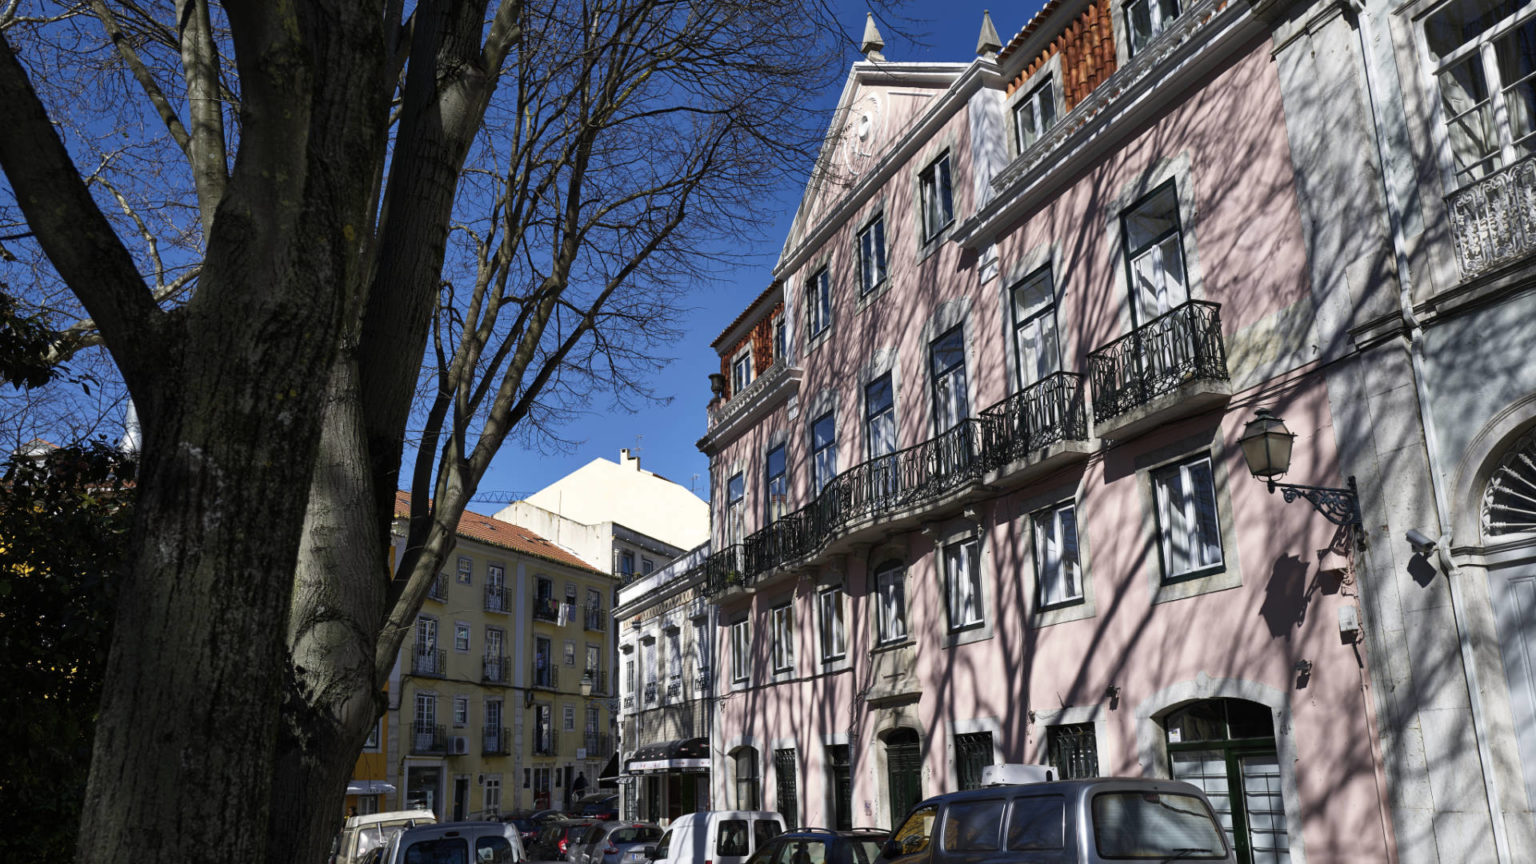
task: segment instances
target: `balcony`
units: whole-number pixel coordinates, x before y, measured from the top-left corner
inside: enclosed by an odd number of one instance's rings
[[[505,613],[510,611],[506,590],[504,586],[500,585],[489,584],[484,587],[484,611]]]
[[[535,661],[532,667],[531,687],[554,690],[558,687],[558,672],[553,663],[547,663],[541,664]]]
[[[555,756],[558,752],[558,733],[552,726],[545,728],[536,728],[533,743],[533,755],[548,756]]]
[[[533,617],[535,621],[558,622],[560,602],[555,598],[550,596],[536,596],[533,601]]]
[[[487,726],[483,728],[482,743],[482,755],[509,755],[511,751],[511,738],[508,727]]]
[[[1088,355],[1089,377],[1093,387],[1094,432],[1101,437],[1123,436],[1225,403],[1231,395],[1218,304],[1192,300]]]
[[[797,392],[804,372],[800,366],[790,366],[780,358],[774,362],[738,393],[733,393],[728,400],[713,402],[708,410],[709,427],[704,441],[725,440],[767,414],[771,409],[793,393]]]
[[[427,595],[428,599],[440,602],[446,602],[448,593],[449,578],[447,573],[439,573],[434,579],[429,588]]]
[[[505,685],[509,683],[510,669],[508,658],[504,655],[501,656],[487,656],[483,658],[482,667],[482,681],[485,683]]]
[[[1074,373],[1059,372],[1049,376],[982,412],[982,450],[989,468],[1003,474],[1027,473],[1032,477],[1056,468],[1057,454],[1087,453],[1089,434],[1087,415],[1083,399],[1083,376]],[[1019,470],[1009,471],[1009,466],[1017,466]]]
[[[445,652],[443,650],[423,651],[417,651],[412,653],[412,674],[421,676],[442,677],[446,674]]]
[[[410,752],[414,754],[445,754],[447,750],[447,738],[444,733],[443,725],[412,723],[411,728]]]
[[[607,628],[608,619],[603,613],[601,607],[593,606],[589,606],[584,608],[584,626],[586,630],[604,632]]]
[[[612,751],[612,735],[589,732],[584,734],[583,743],[586,754],[585,758],[591,759],[609,755]]]
[[[644,687],[644,703],[648,705],[656,704],[658,687],[656,681],[647,681]]]
[[[1459,264],[1464,278],[1472,278],[1492,271],[1536,252],[1536,156],[1527,157],[1448,195],[1446,201]]]

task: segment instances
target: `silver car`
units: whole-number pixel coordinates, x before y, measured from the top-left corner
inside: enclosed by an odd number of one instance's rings
[[[653,823],[626,821],[608,821],[595,824],[583,838],[574,855],[570,857],[572,864],[620,864],[627,852],[639,852],[647,845],[654,845],[663,833],[661,828]]]

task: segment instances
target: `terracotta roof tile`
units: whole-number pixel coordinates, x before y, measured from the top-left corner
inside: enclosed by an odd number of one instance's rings
[[[781,280],[773,280],[762,293],[743,309],[733,321],[724,328],[711,344],[714,347],[718,348],[721,342],[736,328],[745,321],[748,316],[773,292],[783,286]]]
[[[571,553],[528,529],[481,514],[466,510],[460,518],[457,530],[459,536],[585,571],[606,575],[610,574],[592,567]],[[395,516],[401,518],[410,516],[411,493],[396,491]]]

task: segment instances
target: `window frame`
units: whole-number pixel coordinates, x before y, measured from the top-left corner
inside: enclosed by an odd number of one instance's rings
[[[810,450],[812,473],[812,486],[814,495],[819,495],[822,491],[837,475],[837,426],[835,410],[829,410],[812,419],[809,424]],[[831,423],[831,430],[826,444],[817,446],[817,429],[824,421]],[[823,477],[822,455],[830,451],[830,466]]]
[[[1011,340],[1018,393],[1063,370],[1061,343],[1062,336],[1056,299],[1056,288],[1052,267],[1048,262],[1016,281],[1008,290],[1007,300],[1011,322]],[[1052,371],[1043,374],[1035,380],[1028,380],[1027,367],[1022,338],[1028,325],[1047,320],[1049,324],[1051,345],[1050,349],[1054,360]],[[1044,283],[1046,302],[1044,307],[1021,318],[1020,293]]]
[[[770,525],[789,514],[789,490],[787,442],[782,442],[768,449],[764,457],[765,484],[764,507],[765,525]],[[774,461],[776,453],[779,461],[778,472],[774,474]],[[780,488],[777,503],[775,499],[775,486],[776,480]],[[775,502],[778,506],[776,514],[775,510]]]
[[[1223,572],[1227,569],[1227,552],[1221,518],[1215,461],[1210,453],[1202,453],[1158,466],[1149,472],[1153,492],[1154,514],[1161,571],[1161,583],[1165,585],[1192,581]],[[1205,463],[1209,478],[1210,512],[1212,517],[1218,560],[1176,573],[1172,569],[1171,526],[1167,510],[1172,510],[1172,502],[1165,496],[1162,478],[1178,471],[1182,486],[1188,487],[1190,479],[1187,468]],[[1198,523],[1198,514],[1191,520],[1191,509],[1195,507],[1194,494],[1186,491],[1183,502],[1184,518],[1194,524]]]
[[[456,571],[456,579],[461,584],[469,585],[472,584],[473,563],[472,559],[466,556],[460,556],[457,558]]]
[[[822,665],[831,665],[847,659],[848,652],[846,622],[846,608],[844,602],[844,593],[841,586],[831,586],[819,590],[816,594],[818,622],[818,631]]]
[[[947,633],[952,634],[985,628],[987,622],[985,590],[980,565],[980,536],[967,534],[960,536],[942,544],[940,548],[941,566],[943,570]],[[971,591],[972,604],[976,613],[974,618],[957,623],[955,604],[961,599],[956,590],[955,574],[952,569],[950,552],[957,547],[962,547],[966,562]]]
[[[1120,4],[1121,17],[1125,31],[1125,44],[1129,57],[1134,57],[1151,45],[1175,22],[1181,18],[1187,11],[1186,5],[1177,0],[1127,0]],[[1131,19],[1132,8],[1140,3],[1145,3],[1148,11],[1148,33],[1143,42],[1138,46],[1135,35],[1137,31]],[[1165,10],[1161,9],[1162,2],[1169,2],[1178,7],[1171,16],[1163,17]]]
[[[746,616],[730,623],[731,647],[732,651],[731,662],[732,685],[744,685],[750,681],[751,673],[750,655],[752,650],[750,620]]]
[[[892,561],[877,567],[875,571],[876,647],[882,647],[903,644],[911,639],[910,626],[907,620],[906,581],[906,568],[903,563]],[[889,615],[888,597],[883,589],[888,577],[899,590],[899,614]],[[901,632],[895,635],[887,630],[888,622],[899,621]],[[896,592],[892,592],[892,596],[898,596]]]
[[[1021,99],[1014,103],[1012,110],[1015,130],[1014,141],[1017,154],[1022,154],[1044,137],[1059,119],[1057,112],[1055,77],[1047,71],[1038,83]],[[1027,143],[1024,139],[1025,127],[1022,114],[1029,108],[1031,133],[1035,137]],[[1041,123],[1041,118],[1045,113],[1049,113],[1049,119]],[[1042,109],[1043,105],[1049,105],[1049,112]]]
[[[1179,177],[1169,177],[1133,201],[1120,212],[1119,222],[1122,251],[1124,258],[1133,329],[1143,327],[1170,311],[1195,298],[1193,273],[1191,273],[1182,208],[1183,204],[1179,196]],[[1142,298],[1138,292],[1136,280],[1136,264],[1143,257],[1151,254],[1158,263],[1158,276],[1165,281],[1171,278],[1161,253],[1167,241],[1174,238],[1178,240],[1173,246],[1177,250],[1182,281],[1179,286],[1184,296],[1183,302],[1170,304],[1169,309],[1150,319],[1143,321]],[[1165,193],[1171,197],[1172,226],[1136,247],[1132,246],[1129,220]]]
[[[467,728],[469,721],[469,697],[462,695],[453,695],[452,700],[452,710],[451,719],[453,728]]]
[[[738,471],[728,477],[726,483],[726,537],[726,546],[741,543],[746,537],[745,473]]]
[[[918,192],[920,223],[922,231],[922,242],[925,246],[940,238],[954,223],[954,195],[951,152],[947,148],[933,159],[918,174]],[[942,213],[931,212],[935,203],[940,205]],[[932,221],[937,215],[938,221]]]
[[[751,346],[749,341],[747,346],[733,356],[730,363],[731,377],[731,397],[736,397],[747,389],[754,379]]]
[[[469,653],[472,647],[471,638],[471,625],[467,622],[455,620],[454,625],[454,649],[455,653]]]
[[[889,259],[883,211],[869,218],[857,231],[855,237],[855,260],[858,272],[858,279],[861,298],[872,296],[885,286],[889,279]],[[870,263],[874,263],[878,271],[871,280]],[[866,257],[872,257],[874,262],[867,261]]]
[[[1036,582],[1035,600],[1037,610],[1045,611],[1087,603],[1087,596],[1081,551],[1081,529],[1077,522],[1077,506],[1075,500],[1067,500],[1036,510],[1030,514],[1030,529],[1034,552],[1034,562]],[[1076,578],[1076,594],[1048,601],[1047,578],[1047,558],[1045,545],[1042,539],[1042,518],[1050,518],[1053,530],[1059,535],[1061,528],[1060,515],[1070,510],[1073,530],[1073,560],[1071,564]]]
[[[795,668],[794,631],[794,611],[792,602],[786,602],[770,608],[769,615],[770,637],[770,663],[772,673],[776,676],[782,674],[792,674]]]
[[[936,434],[943,434],[955,428],[971,417],[972,409],[969,390],[968,366],[964,322],[947,329],[928,343],[928,368],[930,380],[934,429]],[[958,370],[959,390],[954,390],[951,383],[951,392],[958,392],[964,404],[964,415],[951,418],[941,399],[940,382],[955,379]],[[949,340],[952,336],[957,340],[959,360],[941,370],[937,368],[937,350],[940,343]],[[952,421],[945,425],[946,420]]]
[[[806,280],[807,337],[808,341],[815,339],[828,331],[832,324],[832,308],[829,266],[823,265]]]

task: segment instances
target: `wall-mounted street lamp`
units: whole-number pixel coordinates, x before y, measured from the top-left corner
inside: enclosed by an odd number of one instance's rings
[[[1339,488],[1277,483],[1274,478],[1284,475],[1289,469],[1295,435],[1286,428],[1282,420],[1266,409],[1257,409],[1255,419],[1247,424],[1240,442],[1247,465],[1254,478],[1266,481],[1270,494],[1280,489],[1287,504],[1302,497],[1333,524],[1343,526],[1353,534],[1360,548],[1365,549],[1365,537],[1355,476],[1348,476],[1346,488]]]

